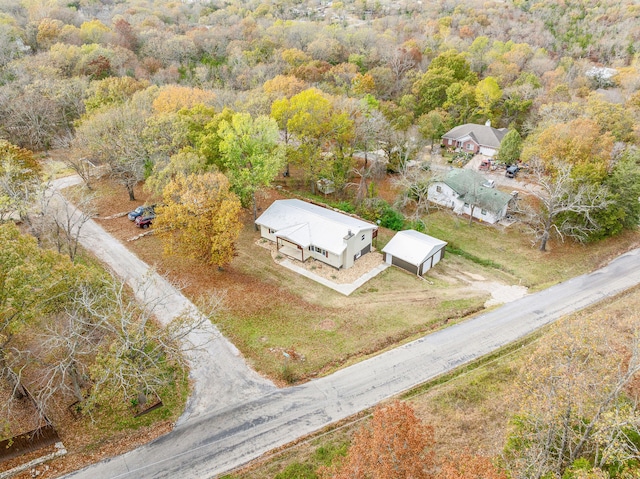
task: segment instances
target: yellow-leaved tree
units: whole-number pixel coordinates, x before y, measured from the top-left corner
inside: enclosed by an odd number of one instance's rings
[[[201,260],[209,264],[221,267],[231,261],[235,252],[235,242],[242,227],[239,217],[241,207],[240,200],[229,188],[229,181],[222,173],[205,173],[204,174],[178,175],[166,185],[163,191],[163,205],[157,208],[158,215],[154,223],[156,231],[164,240],[165,255],[177,254]]]

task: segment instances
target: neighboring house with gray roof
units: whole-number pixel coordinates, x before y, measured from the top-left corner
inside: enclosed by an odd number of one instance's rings
[[[385,262],[397,266],[417,275],[421,276],[438,263],[444,256],[446,242],[414,230],[406,230],[396,233],[393,237],[382,250]]]
[[[428,189],[428,199],[432,202],[453,209],[455,213],[468,215],[481,221],[493,224],[499,221],[506,216],[509,203],[514,197],[491,186],[482,175],[472,170],[456,168],[448,171],[442,180],[434,182]]]
[[[337,268],[350,268],[359,257],[371,251],[373,237],[377,237],[377,226],[356,218],[319,206],[296,199],[276,200],[255,222],[260,228],[262,237],[276,243],[277,249],[282,254],[304,262],[311,257]]]
[[[491,157],[495,156],[499,149],[502,140],[508,131],[506,128],[497,129],[490,126],[490,120],[485,125],[471,124],[466,124],[455,127],[443,135],[443,145],[448,148],[458,149],[465,152],[478,153]]]

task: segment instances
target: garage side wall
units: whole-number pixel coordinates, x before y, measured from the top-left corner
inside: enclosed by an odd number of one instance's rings
[[[393,256],[388,253],[384,253],[384,259],[386,263],[394,265],[406,270],[414,274],[418,274],[418,266],[407,262],[397,257]]]

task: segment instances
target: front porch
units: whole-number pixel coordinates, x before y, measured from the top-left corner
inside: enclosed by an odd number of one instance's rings
[[[305,249],[300,246],[296,244],[279,237],[276,237],[276,246],[277,252],[282,254],[293,259],[303,262],[307,259],[310,255],[305,256]]]

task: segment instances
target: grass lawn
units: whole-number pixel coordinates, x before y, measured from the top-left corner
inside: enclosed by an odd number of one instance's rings
[[[469,225],[468,220],[453,215],[447,211],[437,211],[425,217],[427,228],[426,233],[448,242],[448,248],[467,256],[478,262],[491,262],[495,268],[507,274],[515,282],[536,290],[542,289],[575,276],[586,273],[604,265],[621,253],[640,246],[640,234],[636,231],[627,231],[620,235],[596,243],[583,245],[570,241],[563,243],[553,241],[549,246],[547,252],[540,252],[536,245],[532,245],[530,238],[518,223],[506,228],[473,223]]]
[[[472,224],[448,212],[438,211],[426,217],[428,233],[449,242],[450,250],[443,261],[423,280],[396,268],[390,268],[347,297],[276,264],[269,251],[255,244],[260,235],[253,229],[253,218],[245,211],[243,218],[245,225],[237,244],[238,255],[224,271],[185,258],[163,257],[160,240],[152,235],[133,242],[124,241],[140,232],[126,217],[100,221],[101,225],[121,240],[142,259],[176,282],[185,285],[184,292],[193,299],[213,294],[225,294],[227,307],[215,321],[222,331],[242,352],[253,368],[276,380],[292,383],[323,374],[456,321],[482,309],[489,295],[470,286],[464,274],[478,275],[487,280],[523,285],[539,289],[588,271],[636,245],[639,235],[631,233],[591,245],[561,244],[552,243],[553,250],[541,254],[518,227],[498,228],[477,223]],[[102,194],[98,200],[98,210],[103,217],[130,210],[147,199],[142,189],[135,190],[139,201],[129,202],[125,189],[103,181],[95,185]],[[382,228],[376,243],[379,250],[391,238],[394,232]],[[275,191],[260,205],[263,210],[280,195]]]
[[[527,358],[544,339],[548,329],[517,345],[506,348],[501,352],[432,382],[406,394],[405,398],[423,422],[434,427],[436,443],[434,449],[435,456],[441,458],[463,451],[491,457],[498,456],[504,447],[510,417],[517,412],[520,401],[514,382],[521,372]],[[291,446],[271,454],[239,471],[228,475],[224,479],[314,479],[316,469],[343,455],[352,435],[370,417],[363,414]],[[633,319],[640,308],[640,286],[574,316],[563,321],[599,320],[603,318],[617,318],[619,325],[625,325],[625,319]],[[622,326],[622,332],[629,332]]]

